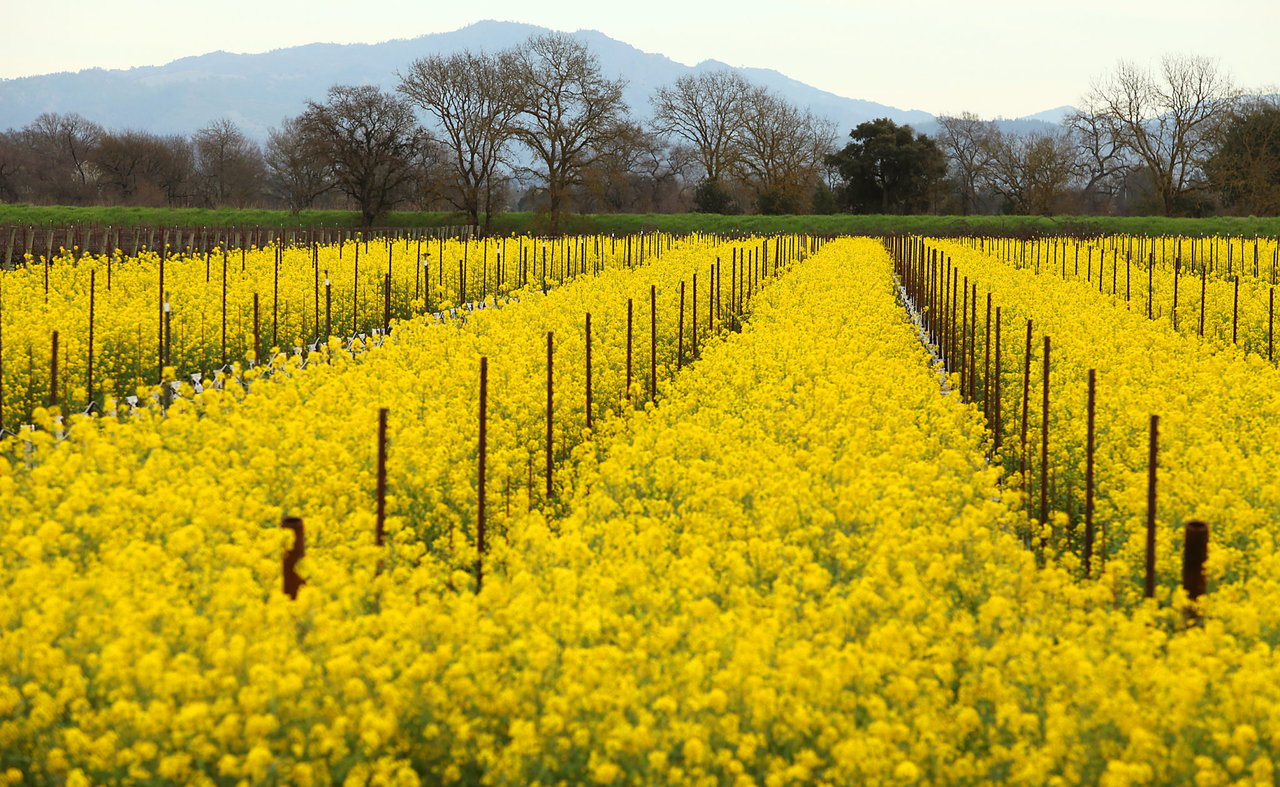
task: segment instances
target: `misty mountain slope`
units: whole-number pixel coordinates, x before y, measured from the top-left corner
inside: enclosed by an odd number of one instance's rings
[[[163,134],[188,134],[223,116],[231,119],[259,142],[285,117],[299,114],[308,99],[320,100],[332,84],[374,84],[392,90],[398,82],[396,74],[415,59],[432,53],[445,54],[465,49],[493,51],[518,44],[534,33],[549,32],[547,28],[512,22],[483,21],[455,31],[371,44],[310,44],[255,54],[216,52],[179,59],[165,65],[116,70],[100,69],[0,80],[0,129],[22,127],[43,112],[76,112],[111,129],[136,128]],[[690,67],[659,54],[648,53],[596,31],[578,31],[572,34],[596,52],[607,75],[624,77],[628,84],[624,96],[634,115],[646,119],[650,112],[649,97],[657,87],[670,84],[682,75],[728,67],[711,59]],[[822,91],[767,68],[736,68],[750,81],[776,90],[792,102],[835,121],[841,139],[859,122],[883,116],[922,129],[933,120],[928,112],[901,109]]]

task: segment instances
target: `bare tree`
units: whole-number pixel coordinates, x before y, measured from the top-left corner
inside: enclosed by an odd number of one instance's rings
[[[137,196],[146,173],[148,160],[153,152],[149,146],[155,137],[144,132],[132,130],[104,134],[92,153],[95,170],[104,195],[108,200],[125,204],[132,203]]]
[[[22,135],[31,153],[29,174],[41,200],[72,204],[92,201],[94,194],[89,157],[90,152],[104,133],[102,127],[74,113],[64,115],[44,112],[22,130]]]
[[[413,161],[413,175],[407,195],[408,202],[416,210],[423,211],[448,209],[457,204],[452,200],[456,193],[452,187],[451,152],[446,145],[424,134]],[[486,198],[499,205],[504,204],[505,192],[505,181],[496,175],[486,186]]]
[[[167,135],[155,137],[154,153],[150,160],[149,178],[162,191],[166,205],[173,207],[181,206],[189,207],[195,204],[197,191],[194,175],[195,169],[195,152],[190,140],[180,135]]]
[[[987,137],[985,144],[988,150],[989,164],[985,171],[985,179],[988,186],[1007,200],[1014,213],[1049,215],[1059,212],[1065,207],[1075,169],[1075,146],[1064,132],[1022,134],[1005,134],[997,131]]]
[[[423,136],[408,102],[368,85],[362,86],[335,86],[329,89],[325,104],[309,101],[298,122],[308,148],[316,151],[328,168],[335,186],[357,204],[364,226],[371,226],[374,220],[404,198],[415,174],[414,161]]]
[[[1280,214],[1280,95],[1253,96],[1239,105],[1225,124],[1207,166],[1212,185],[1230,210],[1246,215],[1269,216]]]
[[[1204,185],[1203,164],[1210,152],[1215,124],[1225,116],[1236,100],[1238,91],[1213,59],[1198,56],[1168,55],[1162,59],[1158,74],[1130,62],[1121,61],[1113,73],[1095,83],[1084,103],[1095,108],[1095,112],[1112,121],[1125,146],[1138,157],[1149,172],[1166,215],[1173,215],[1186,195]]]
[[[319,150],[313,149],[304,135],[298,118],[286,118],[279,128],[270,129],[264,155],[266,169],[266,188],[269,194],[282,201],[295,213],[312,207],[317,199],[335,187],[330,171]]]
[[[957,116],[942,115],[938,117],[939,129],[937,136],[938,145],[948,159],[959,187],[962,214],[968,215],[975,209],[980,185],[984,179],[991,164],[990,154],[991,150],[990,138],[996,127],[991,121],[983,121],[976,114],[965,112]]]
[[[1133,168],[1134,159],[1125,142],[1125,135],[1121,124],[1112,116],[1088,105],[1070,115],[1063,121],[1078,149],[1077,164],[1083,199],[1092,212],[1111,212],[1115,201],[1123,189],[1126,178]]]
[[[615,126],[606,137],[593,164],[584,170],[581,191],[584,196],[584,203],[602,210],[614,212],[651,212],[665,183],[674,177],[667,154],[667,147],[658,136],[632,121],[622,121]]]
[[[505,148],[514,135],[513,122],[521,109],[518,92],[513,89],[513,57],[509,52],[492,56],[465,51],[449,55],[432,55],[415,61],[400,78],[399,91],[432,117],[450,152],[449,168],[453,187],[451,200],[457,208],[467,213],[473,226],[479,226],[479,212],[485,212],[485,230],[489,227],[493,204],[494,187]]]
[[[189,141],[180,136],[161,136],[138,130],[105,133],[91,153],[93,170],[104,197],[110,201],[126,204],[185,206],[190,204],[194,193],[193,172],[194,154]]]
[[[835,126],[831,121],[817,117],[791,104],[780,96],[762,88],[753,90],[739,137],[739,154],[736,168],[755,195],[758,209],[766,213],[800,213],[806,211],[813,192],[819,186],[824,161],[833,148]]]
[[[739,156],[740,138],[754,94],[752,86],[737,72],[726,69],[681,77],[672,86],[659,88],[650,99],[654,114],[653,123],[660,133],[672,135],[688,143],[696,152],[707,181],[719,181],[729,172]]]
[[[192,142],[195,155],[196,175],[203,201],[211,207],[231,206],[241,208],[254,203],[261,192],[265,169],[261,150],[239,130],[233,122],[224,118],[213,122],[193,135]]]
[[[530,150],[536,162],[530,172],[540,184],[545,195],[552,232],[557,231],[569,188],[580,181],[584,169],[594,162],[609,135],[627,111],[622,96],[624,81],[607,79],[602,73],[598,58],[579,42],[566,34],[552,33],[532,37],[514,51],[512,59],[513,89],[521,110],[513,123],[514,136]]]
[[[0,201],[13,202],[21,200],[27,188],[26,181],[26,150],[20,137],[20,132],[11,131],[0,132]]]

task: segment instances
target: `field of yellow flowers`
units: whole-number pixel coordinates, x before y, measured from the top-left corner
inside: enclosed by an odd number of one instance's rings
[[[1096,408],[1096,520],[1101,533],[1097,561],[1115,560],[1115,573],[1134,572],[1139,581],[1119,584],[1122,597],[1141,587],[1147,508],[1149,416],[1159,415],[1157,567],[1165,591],[1177,584],[1183,522],[1205,520],[1213,527],[1212,574],[1222,588],[1259,580],[1270,583],[1276,543],[1275,522],[1280,521],[1280,483],[1270,449],[1280,438],[1280,373],[1258,343],[1232,342],[1228,332],[1210,331],[1201,339],[1195,324],[1173,327],[1168,309],[1147,311],[1145,289],[1142,300],[1097,291],[1096,282],[1042,272],[981,253],[970,244],[933,243],[954,270],[952,276],[977,289],[984,313],[969,323],[977,330],[976,347],[986,341],[985,292],[1001,307],[1005,352],[1000,386],[1005,466],[1013,473],[1028,473],[1028,512],[1039,517],[1039,493],[1045,488],[1055,515],[1045,536],[1059,552],[1079,552],[1082,533],[1089,370],[1094,370]],[[1039,455],[1044,439],[1044,339],[1050,337],[1047,478]],[[1031,364],[1026,363],[1027,322],[1031,322]],[[1024,398],[1030,400],[1026,409],[1026,439],[1022,437]],[[1266,291],[1266,282],[1251,289]]]
[[[1255,352],[1170,325],[1084,281],[1040,275],[983,242],[876,239],[670,239],[641,265],[607,261],[553,287],[512,274],[504,298],[479,309],[413,303],[377,341],[332,337],[299,355],[282,354],[160,398],[145,389],[136,408],[104,395],[101,415],[64,417],[32,401],[33,428],[0,442],[0,667],[0,772],[8,783],[543,784],[1271,783],[1280,729],[1280,583],[1273,536],[1278,492],[1267,449],[1274,444],[1278,371]],[[1039,376],[1023,386],[1025,321],[1052,337],[1048,471],[1021,445],[1021,400],[1040,401]],[[1082,373],[1097,370],[1097,551],[1087,577],[1079,555]],[[1146,516],[1147,418],[1161,415],[1157,595],[1142,600],[1140,527]],[[1212,527],[1208,591],[1190,616],[1177,585],[1180,522],[1195,516]],[[282,592],[282,555],[294,542],[281,517],[300,516],[307,534],[296,599]],[[480,359],[486,366],[486,549],[478,543]],[[385,544],[378,541],[378,412],[387,409]],[[994,367],[977,305],[991,294],[1005,330]],[[915,285],[955,275],[948,301]],[[1027,418],[1027,446],[1039,446],[1044,422]],[[1041,479],[1054,515],[1036,523]]]
[[[57,403],[64,412],[81,412],[168,380],[198,383],[233,364],[267,360],[274,354],[302,355],[336,335],[346,342],[386,333],[392,321],[449,311],[465,304],[504,301],[523,288],[546,290],[580,276],[619,267],[638,266],[671,245],[672,237],[655,234],[623,239],[599,237],[568,239],[506,238],[460,240],[383,238],[323,246],[278,243],[264,248],[153,250],[128,258],[120,251],[97,256],[66,249],[50,258],[28,256],[28,265],[0,273],[0,430],[28,423],[35,408]]]
[[[1087,283],[1089,287],[1180,332],[1194,334],[1217,344],[1234,344],[1272,360],[1280,359],[1280,347],[1276,343],[1276,309],[1274,289],[1280,282],[1280,240],[1268,238],[1157,238],[1106,237],[1096,239],[1052,238],[1020,243],[1008,240],[969,239],[966,244],[989,252],[1012,266],[1050,278]]]

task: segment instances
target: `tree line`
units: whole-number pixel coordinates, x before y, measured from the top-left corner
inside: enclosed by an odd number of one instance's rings
[[[1024,134],[1002,130],[999,123],[970,113],[939,116],[936,139],[910,138],[882,120],[854,130],[854,142],[832,160],[851,173],[849,199],[858,207],[874,207],[872,196],[902,212],[1199,216],[1216,215],[1280,215],[1280,96],[1243,94],[1211,58],[1167,55],[1155,69],[1124,61],[1092,85],[1079,106],[1057,126]],[[874,179],[846,161],[852,151],[855,160],[878,162]]]
[[[420,58],[401,72],[394,92],[367,85],[338,85],[272,130],[261,147],[228,120],[217,120],[189,137],[131,130],[109,131],[78,115],[45,114],[26,127],[0,134],[0,200],[69,204],[133,204],[180,207],[269,206],[294,208],[352,207],[368,224],[393,207],[463,212],[473,225],[487,225],[491,214],[506,209],[543,210],[553,231],[564,212],[812,212],[835,131],[833,125],[728,71],[686,77],[654,93],[652,123],[635,120],[623,98],[625,81],[604,75],[597,56],[571,36],[557,33],[533,36],[519,46],[491,54],[465,52]]]
[[[494,54],[465,52],[419,58],[400,72],[393,92],[366,85],[336,86],[272,130],[261,146],[224,118],[188,136],[106,129],[76,114],[44,114],[25,127],[0,134],[0,200],[56,204],[128,204],[181,207],[355,208],[367,225],[392,208],[459,211],[476,227],[486,227],[493,213],[513,209],[541,211],[554,232],[567,212],[936,213],[1273,215],[1280,212],[1280,102],[1274,97],[1245,97],[1210,59],[1169,55],[1155,71],[1124,62],[1093,86],[1076,111],[1057,127],[1017,134],[971,113],[941,116],[933,137],[883,118],[861,123],[838,148],[836,125],[727,69],[684,76],[650,95],[650,120],[639,122],[623,99],[625,81],[605,75],[595,54],[569,35],[551,33]]]

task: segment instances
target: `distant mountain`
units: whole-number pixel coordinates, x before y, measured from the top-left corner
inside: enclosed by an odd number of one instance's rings
[[[76,112],[111,129],[138,128],[157,133],[188,134],[221,117],[230,118],[255,139],[264,140],[269,129],[302,110],[307,99],[320,99],[333,84],[373,84],[390,90],[399,82],[396,74],[415,59],[433,53],[446,54],[464,49],[494,51],[518,44],[534,33],[550,32],[544,27],[509,22],[483,21],[453,32],[368,44],[343,45],[318,43],[255,54],[234,54],[220,51],[176,60],[165,65],[116,70],[91,69],[85,71],[0,80],[0,129],[22,127],[43,112]],[[647,53],[593,30],[573,33],[596,53],[606,74],[623,76],[629,81],[624,97],[639,118],[650,114],[648,99],[656,87],[673,83],[681,75],[730,67],[710,59],[690,68],[659,54]],[[775,89],[793,102],[835,121],[842,137],[856,124],[879,116],[917,125],[931,121],[928,112],[902,109],[828,93],[768,69],[737,68],[749,81]]]
[[[1063,120],[1077,110],[1073,106],[1063,106],[1030,115],[1017,118],[1007,118],[997,117],[992,121],[1001,132],[1008,134],[1019,135],[1051,132],[1059,129]],[[938,121],[932,118],[914,127],[917,131],[935,138],[940,130]]]
[[[1038,121],[1048,123],[1054,125],[1059,125],[1069,116],[1077,111],[1075,106],[1066,105],[1019,118],[1016,120],[1025,121]]]

